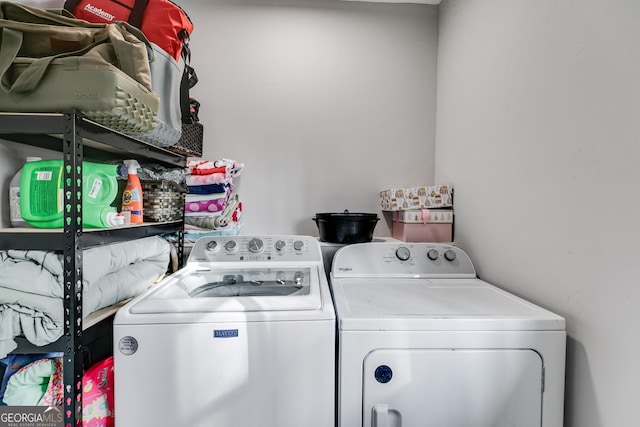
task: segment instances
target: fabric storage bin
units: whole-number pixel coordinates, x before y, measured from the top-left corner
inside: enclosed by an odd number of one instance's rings
[[[393,238],[407,242],[453,242],[453,224],[447,224],[441,223],[437,224],[411,224],[394,221],[392,224],[392,236]]]
[[[400,188],[385,190],[380,192],[380,203],[383,211],[398,211],[412,209],[453,207],[453,190],[451,186],[447,185],[439,185],[437,186],[427,186]]]
[[[141,181],[143,198],[143,213],[144,221],[155,222],[177,221],[184,219],[184,203],[187,190],[183,187],[172,181],[162,180],[147,180]]]
[[[392,217],[392,237],[407,242],[453,242],[453,227],[454,217],[452,209],[419,209],[417,210],[394,211]]]
[[[421,224],[434,223],[453,223],[453,209],[411,209],[413,210],[395,211],[392,214],[392,220],[405,223]]]

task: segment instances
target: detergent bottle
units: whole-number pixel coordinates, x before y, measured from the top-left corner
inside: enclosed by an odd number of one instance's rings
[[[42,228],[60,228],[64,226],[64,211],[73,209],[73,202],[65,202],[64,185],[65,181],[63,160],[42,160],[25,163],[22,171],[20,183],[20,208],[23,219],[33,227]],[[90,162],[83,162],[81,167],[82,181],[82,226],[87,227],[105,228],[119,224],[116,206],[119,193],[118,179],[123,179],[127,176],[126,167],[121,164],[102,164]]]
[[[10,219],[12,227],[31,227],[22,217],[20,209],[20,183],[22,172],[22,167],[10,181],[9,190]],[[26,162],[29,162],[43,160],[39,157],[26,157]]]
[[[137,174],[137,170],[140,166],[136,160],[125,160],[124,163],[127,167],[128,171],[128,177],[127,184],[123,193],[122,202],[122,211],[126,212],[130,212],[130,222],[133,224],[141,224],[143,221],[143,204],[142,187],[139,178]]]

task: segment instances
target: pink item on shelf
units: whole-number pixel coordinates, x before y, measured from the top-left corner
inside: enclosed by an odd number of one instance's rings
[[[392,236],[393,238],[407,242],[453,242],[453,223],[429,223],[425,224],[413,223],[405,223],[396,221],[392,221]]]
[[[185,203],[185,212],[189,213],[193,212],[212,213],[219,212],[225,209],[226,201],[224,198],[219,198],[211,200],[206,200],[190,201]]]
[[[198,186],[214,184],[229,184],[232,180],[232,176],[225,173],[212,173],[214,174],[202,175],[187,175],[186,180],[186,186]]]
[[[113,355],[90,367],[85,373],[83,377],[83,392],[82,396],[83,408],[82,415],[83,427],[112,427],[115,425],[114,416],[114,390]]]

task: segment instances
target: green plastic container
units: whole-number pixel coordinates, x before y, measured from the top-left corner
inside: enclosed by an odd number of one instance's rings
[[[43,160],[26,163],[23,167],[20,184],[20,208],[23,219],[33,227],[42,228],[62,228],[64,224],[64,210],[70,211],[76,202],[74,197],[65,207],[64,188],[64,166],[62,160]],[[121,224],[114,201],[119,201],[120,197],[118,178],[123,179],[127,178],[127,169],[125,165],[103,164],[88,162],[82,162],[82,227],[106,228]]]

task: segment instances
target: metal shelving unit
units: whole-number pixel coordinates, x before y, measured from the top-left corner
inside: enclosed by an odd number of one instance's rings
[[[15,352],[31,353],[57,351],[64,353],[64,426],[82,426],[82,377],[90,349],[93,343],[106,340],[106,345],[111,352],[111,327],[112,315],[88,328],[83,328],[82,296],[83,248],[139,238],[152,235],[174,233],[178,235],[178,259],[183,260],[183,222],[157,223],[146,223],[141,226],[124,227],[114,229],[82,230],[82,178],[81,167],[83,159],[90,158],[95,161],[134,158],[145,161],[151,161],[171,167],[184,167],[186,160],[184,156],[130,137],[109,129],[85,118],[78,111],[68,111],[61,114],[26,114],[0,113],[0,139],[60,151],[63,157],[65,173],[64,205],[64,228],[55,230],[13,229],[0,230],[0,249],[35,249],[62,252],[64,260],[64,334],[58,341],[41,348],[30,345],[25,339]]]

